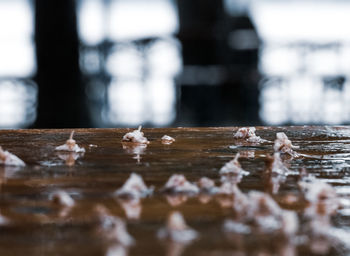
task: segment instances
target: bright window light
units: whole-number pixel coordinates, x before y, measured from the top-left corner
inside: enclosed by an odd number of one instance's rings
[[[174,121],[175,115],[175,109],[176,93],[175,84],[173,80],[174,79],[150,78],[147,82],[146,86],[147,90],[147,95],[149,110],[152,114],[150,121],[154,124],[158,126],[163,126],[168,124]]]
[[[15,41],[7,40],[0,40],[0,76],[26,77],[30,76],[34,74],[36,70],[35,55],[35,51],[34,46],[31,41],[21,40],[13,40]]]
[[[127,125],[138,125],[145,122],[147,113],[144,107],[144,91],[143,84],[137,80],[135,81],[128,80],[126,81],[120,81],[114,80],[110,85],[108,90],[109,112],[108,118],[111,123],[117,123]]]
[[[282,43],[294,41],[309,41],[313,42],[326,43],[330,41],[342,41],[350,39],[350,31],[347,26],[350,22],[350,1],[307,1],[301,0],[289,1],[267,0],[256,0],[251,2],[251,6],[250,10],[251,16],[259,35],[266,41],[278,43]]]
[[[0,42],[4,39],[9,40],[9,39],[16,40],[26,39],[30,38],[33,34],[33,9],[32,11],[30,0],[0,0]]]
[[[85,44],[90,45],[96,45],[100,43],[104,40],[105,36],[105,28],[106,24],[105,23],[106,17],[105,12],[104,1],[100,0],[81,0],[79,5],[78,12],[78,28],[81,38]]]
[[[337,75],[341,72],[340,63],[340,59],[341,57],[337,51],[337,49],[329,49],[325,48],[327,49],[318,49],[320,50],[310,52],[306,57],[306,63],[305,63],[311,75]]]
[[[267,123],[274,125],[280,124],[286,122],[288,117],[287,114],[287,109],[288,107],[286,103],[287,95],[286,91],[287,87],[285,81],[271,80],[267,80],[262,84],[260,92],[260,102],[261,108],[259,113],[262,120]]]
[[[313,108],[316,106],[320,106],[322,103],[322,90],[323,86],[321,82],[313,79],[308,76],[302,76],[289,79],[288,94],[288,100],[287,104],[289,105],[289,119],[295,123],[301,124],[313,121],[312,118],[318,116],[318,122],[319,120],[319,116],[320,110],[317,108]]]
[[[175,111],[176,96],[175,91],[175,84],[172,78],[167,79],[151,78],[144,83],[138,80],[115,80],[110,84],[108,92],[109,105],[109,109],[107,117],[108,121],[113,124],[132,125],[136,125],[147,122],[150,122],[155,125],[160,126],[168,125],[170,123],[174,121],[176,112]]]
[[[109,101],[102,107],[101,118],[106,125],[113,125],[135,126],[145,123],[161,126],[168,125],[175,120],[176,112],[175,108],[176,102],[175,78],[182,70],[181,44],[173,35],[178,31],[179,23],[175,0],[111,0],[107,1],[97,0],[80,0],[78,9],[79,25],[79,31],[82,45],[81,50],[81,68],[85,74],[91,78],[99,74],[106,76],[111,79],[106,94]],[[88,91],[96,95],[97,89]],[[88,98],[97,98],[92,95]]]
[[[271,125],[277,125],[285,122],[288,121],[288,116],[286,115],[286,111],[284,111],[285,107],[281,101],[276,101],[272,102],[266,102],[266,104],[264,104],[260,110],[260,118],[265,122],[270,124]]]
[[[275,76],[284,75],[290,75],[296,73],[300,67],[302,59],[301,59],[298,51],[294,49],[290,49],[286,47],[266,47],[260,52],[260,57],[259,68],[262,73]]]
[[[175,33],[178,29],[178,19],[176,9],[172,0],[112,0],[109,10],[109,36],[112,40],[119,41],[140,39],[150,37],[157,37]]]
[[[125,78],[138,79],[142,79],[143,67],[143,61],[142,52],[139,51],[136,46],[130,43],[126,45],[121,46],[117,46],[113,48],[108,57],[106,64],[106,68],[109,74],[113,76]]]
[[[36,69],[35,56],[35,51],[32,39],[34,27],[33,18],[33,11],[30,0],[2,0],[0,3],[0,76],[4,76],[25,77],[33,75]]]
[[[153,75],[160,76],[164,76],[168,77],[177,75],[182,69],[182,62],[179,43],[174,39],[170,39],[166,40],[158,40],[150,46],[149,50],[147,51],[147,55],[150,72]]]
[[[350,66],[350,45],[346,45],[342,47],[341,47],[338,55],[339,67],[340,70],[339,71],[343,74],[349,74]]]
[[[285,78],[286,81],[279,86],[267,82],[262,87],[260,97],[261,105],[260,116],[265,123],[275,125],[282,124],[286,122],[290,122],[296,124],[315,123],[340,124],[349,120],[350,105],[347,103],[349,96],[348,91],[350,91],[349,86],[345,85],[343,90],[326,87],[323,81],[317,77],[307,76],[304,75],[291,78]]]
[[[289,1],[267,0],[251,0],[250,5],[250,14],[259,35],[263,42],[260,53],[259,68],[262,74],[267,78],[262,87],[260,97],[261,108],[260,115],[264,123],[277,125],[285,123],[302,124],[318,123],[341,124],[350,121],[349,89],[345,86],[341,85],[334,87],[330,86],[327,81],[328,78],[343,78],[348,79],[350,52],[350,30],[346,27],[350,20],[350,1],[309,1],[297,0]],[[267,82],[275,76],[279,77],[279,81],[283,81],[283,86],[277,87]]]
[[[0,106],[0,128],[18,128],[25,127],[35,122],[36,114],[37,89],[36,85],[28,80],[16,79],[17,78],[26,78],[34,75],[36,71],[35,50],[33,41],[34,29],[34,13],[31,0],[1,0],[0,3]],[[7,78],[11,77],[14,79],[4,79]]]
[[[325,123],[332,124],[337,124],[341,123],[346,120],[346,116],[342,113],[346,112],[344,110],[344,105],[342,100],[342,91],[341,91],[337,89],[330,88],[326,90],[325,96],[322,103],[322,107],[324,111],[323,120]]]
[[[36,104],[37,88],[32,82],[28,83],[17,80],[0,80],[0,103],[2,107],[0,109],[0,128],[17,128],[27,126],[34,122],[36,115],[35,108]]]

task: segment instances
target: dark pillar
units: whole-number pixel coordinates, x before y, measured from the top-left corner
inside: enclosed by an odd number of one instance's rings
[[[191,81],[190,85],[182,81],[181,88],[181,96],[178,113],[178,124],[182,126],[188,124],[197,126],[242,125],[255,125],[260,123],[258,114],[259,108],[259,101],[258,82],[259,76],[257,68],[258,54],[258,48],[252,49],[238,49],[230,45],[230,34],[238,30],[255,30],[248,16],[232,17],[225,12],[223,1],[203,0],[176,0],[179,8],[180,26],[178,37],[182,44],[183,61],[185,71],[187,66],[194,66],[210,71],[211,65],[221,70],[218,81],[209,85],[203,83],[203,79],[197,79],[198,83]],[[202,74],[193,73],[194,80]]]
[[[86,104],[84,88],[80,77],[77,27],[75,1],[69,0],[36,0],[35,3],[35,28],[36,32],[35,37],[38,69],[36,79],[39,87],[38,116],[34,127],[41,128],[88,127],[89,125],[88,114]]]

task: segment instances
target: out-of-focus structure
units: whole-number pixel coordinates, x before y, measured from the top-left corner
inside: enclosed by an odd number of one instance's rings
[[[153,126],[186,125],[220,125],[236,123],[258,123],[257,59],[258,39],[247,14],[243,12],[228,13],[224,2],[216,1],[132,0],[81,0],[78,7],[80,46],[80,64],[85,78],[92,116],[96,126],[128,126],[142,123]]]
[[[175,35],[179,28],[179,19],[176,4],[170,0],[152,0],[148,1],[136,0],[125,1],[121,0],[104,1],[98,0],[80,0],[78,7],[80,46],[80,66],[85,78],[87,94],[90,104],[90,112],[96,126],[133,126],[146,123],[153,126],[163,126],[172,124],[176,117],[176,83],[175,79],[181,70],[181,46]]]
[[[347,27],[349,21],[350,1],[303,1],[299,0],[291,1],[262,0],[260,1],[251,1],[249,7],[250,13],[262,42],[259,59],[259,69],[264,77],[260,84],[260,117],[266,124],[310,124],[314,123],[335,124],[350,123],[350,85],[349,81],[350,61],[350,33]]]
[[[33,38],[34,32],[34,12],[32,8],[32,1],[28,0],[1,0],[0,3],[0,107],[0,128],[16,128],[29,126],[35,121],[36,115],[37,91],[37,87],[33,80],[36,70],[35,46]]]
[[[304,1],[262,0],[90,0],[62,0],[54,3],[44,0],[0,0],[0,111],[0,127],[125,127],[142,125],[147,126],[194,126],[312,124],[350,124],[350,87],[348,79],[348,68],[350,64],[350,34],[347,30],[349,3],[343,0]]]

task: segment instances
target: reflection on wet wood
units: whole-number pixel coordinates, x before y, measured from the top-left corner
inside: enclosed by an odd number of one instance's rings
[[[342,206],[332,218],[332,225],[337,228],[334,236],[345,236],[342,232],[350,229],[350,127],[257,127],[256,134],[266,141],[260,144],[254,144],[233,138],[238,127],[220,128],[188,128],[142,129],[150,144],[146,145],[129,145],[121,142],[123,135],[135,129],[76,129],[74,138],[78,144],[86,149],[85,153],[56,152],[55,147],[64,144],[72,130],[0,130],[0,145],[22,159],[26,163],[25,167],[0,166],[0,255],[209,255],[349,255],[349,244],[336,242],[322,237],[297,237],[308,242],[295,241],[291,243],[287,238],[276,235],[252,234],[225,232],[223,227],[226,219],[236,219],[232,206],[233,200],[229,195],[195,194],[165,194],[160,192],[172,174],[183,174],[192,184],[204,176],[214,180],[216,187],[221,185],[220,169],[239,152],[241,167],[250,174],[242,177],[238,187],[244,193],[254,190],[267,192],[285,209],[300,212],[308,206],[303,200],[297,184],[301,178],[315,177],[332,185],[340,198]],[[157,239],[157,232],[165,225],[167,217],[174,210],[182,213],[188,225],[198,232],[198,238],[190,243],[182,244]],[[299,156],[294,158],[282,156],[283,161],[291,172],[283,178],[277,173],[265,172],[267,157],[273,153],[273,142],[277,132],[284,132],[297,148]],[[114,232],[116,223],[107,221],[113,216],[126,220],[128,231],[135,241],[134,245],[126,246],[105,237],[99,233],[101,222],[96,216],[96,207],[103,206],[110,216],[102,223]],[[114,192],[123,185],[132,172],[142,176],[146,185],[155,187],[153,196],[143,198],[118,198]],[[58,191],[66,191],[75,201],[71,208],[52,203],[52,194]],[[166,134],[174,138],[175,142],[169,145],[163,144],[161,138]],[[245,227],[233,224],[233,228]]]

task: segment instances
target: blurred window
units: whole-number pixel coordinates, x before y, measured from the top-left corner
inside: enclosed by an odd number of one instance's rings
[[[322,123],[333,124],[350,123],[350,117],[349,93],[350,87],[349,79],[350,55],[350,31],[347,26],[350,20],[350,1],[303,1],[299,0],[293,1],[278,1],[260,0],[251,2],[249,10],[258,32],[263,41],[260,51],[259,70],[265,77],[260,84],[261,93],[260,98],[260,117],[267,124],[318,124]]]
[[[1,0],[0,3],[0,93],[0,128],[13,128],[26,127],[32,124],[35,120],[36,115],[37,87],[32,79],[36,72],[35,47],[33,41],[34,19],[32,1],[28,0]]]
[[[98,0],[80,0],[78,9],[79,33],[81,39],[80,64],[88,85],[87,93],[90,101],[91,113],[96,126],[128,126],[142,124],[161,126],[169,125],[174,121],[176,114],[176,77],[182,68],[181,47],[179,42],[173,35],[178,31],[179,23],[176,4],[171,0],[112,0],[108,1]]]

